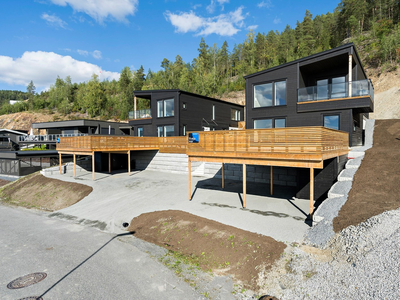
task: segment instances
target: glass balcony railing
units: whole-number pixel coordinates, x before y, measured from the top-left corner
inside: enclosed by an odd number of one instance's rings
[[[315,101],[331,99],[346,98],[364,96],[371,96],[371,99],[374,100],[374,89],[371,81],[369,80],[364,80],[348,82],[337,83],[325,85],[321,85],[301,88],[298,89],[298,102]]]
[[[18,139],[19,142],[56,142],[58,137],[68,137],[85,136],[89,134],[79,133],[73,133],[71,134],[59,134],[39,135],[31,135],[19,136]]]
[[[139,119],[150,118],[152,117],[151,113],[151,109],[144,109],[142,110],[130,111],[129,114],[129,119]],[[136,116],[135,114],[136,111]]]

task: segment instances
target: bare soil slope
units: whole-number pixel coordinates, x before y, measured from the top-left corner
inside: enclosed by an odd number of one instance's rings
[[[373,138],[373,147],[365,152],[365,156],[359,169],[356,173],[353,182],[352,188],[349,194],[348,199],[344,206],[340,210],[338,215],[333,221],[334,232],[338,232],[351,225],[357,225],[371,217],[382,213],[386,211],[400,208],[400,120],[376,120]]]
[[[91,193],[93,188],[85,185],[75,183],[65,182],[58,180],[45,177],[38,173],[34,173],[9,184],[2,189],[0,193],[1,199],[4,202],[13,205],[23,206],[29,208],[35,208],[49,211],[53,211],[68,207],[76,203]]]
[[[203,270],[223,275],[232,275],[246,287],[255,291],[259,289],[257,282],[259,273],[270,269],[274,262],[279,259],[286,245],[269,237],[246,231],[214,221],[199,217],[182,211],[169,210],[146,213],[133,219],[128,229],[137,237],[188,257]]]

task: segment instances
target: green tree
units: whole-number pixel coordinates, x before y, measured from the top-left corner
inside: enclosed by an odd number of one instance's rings
[[[31,80],[27,87],[27,93],[31,95],[34,95],[35,93],[36,88],[32,80]]]

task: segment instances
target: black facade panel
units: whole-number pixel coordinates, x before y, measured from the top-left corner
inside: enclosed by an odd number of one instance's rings
[[[344,109],[361,109],[367,112],[372,112],[373,110],[371,98],[368,95],[367,97],[357,98],[351,98],[339,100],[315,101],[305,102],[301,102],[297,103],[297,112],[301,113],[303,112],[324,111]]]

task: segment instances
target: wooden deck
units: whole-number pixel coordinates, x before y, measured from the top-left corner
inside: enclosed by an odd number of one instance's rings
[[[348,134],[345,132],[334,130],[323,127],[293,127],[291,128],[261,129],[229,131],[199,132],[199,143],[188,143],[187,154],[192,161],[202,160],[205,161],[214,161],[230,163],[240,163],[295,167],[306,167],[323,168],[323,160],[347,154],[348,152]]]
[[[95,152],[109,153],[109,171],[111,171],[111,153],[126,153],[128,157],[128,171],[130,175],[130,157],[131,151],[148,150],[157,150],[163,153],[182,153],[188,155],[189,185],[189,199],[191,199],[191,161],[215,162],[222,163],[222,187],[224,187],[224,163],[243,164],[243,206],[246,207],[246,165],[263,165],[270,166],[271,172],[270,190],[273,194],[273,166],[310,168],[310,214],[312,218],[314,201],[314,168],[323,168],[323,160],[348,154],[348,133],[321,127],[288,127],[286,128],[241,130],[202,132],[198,132],[199,140],[195,143],[188,143],[188,137],[142,137],[120,136],[98,136],[62,137],[56,147],[60,156],[60,174],[61,172],[61,154],[73,154],[75,163],[77,155],[92,155],[92,164],[93,180],[95,171],[94,156]],[[74,176],[76,174],[74,162]]]

